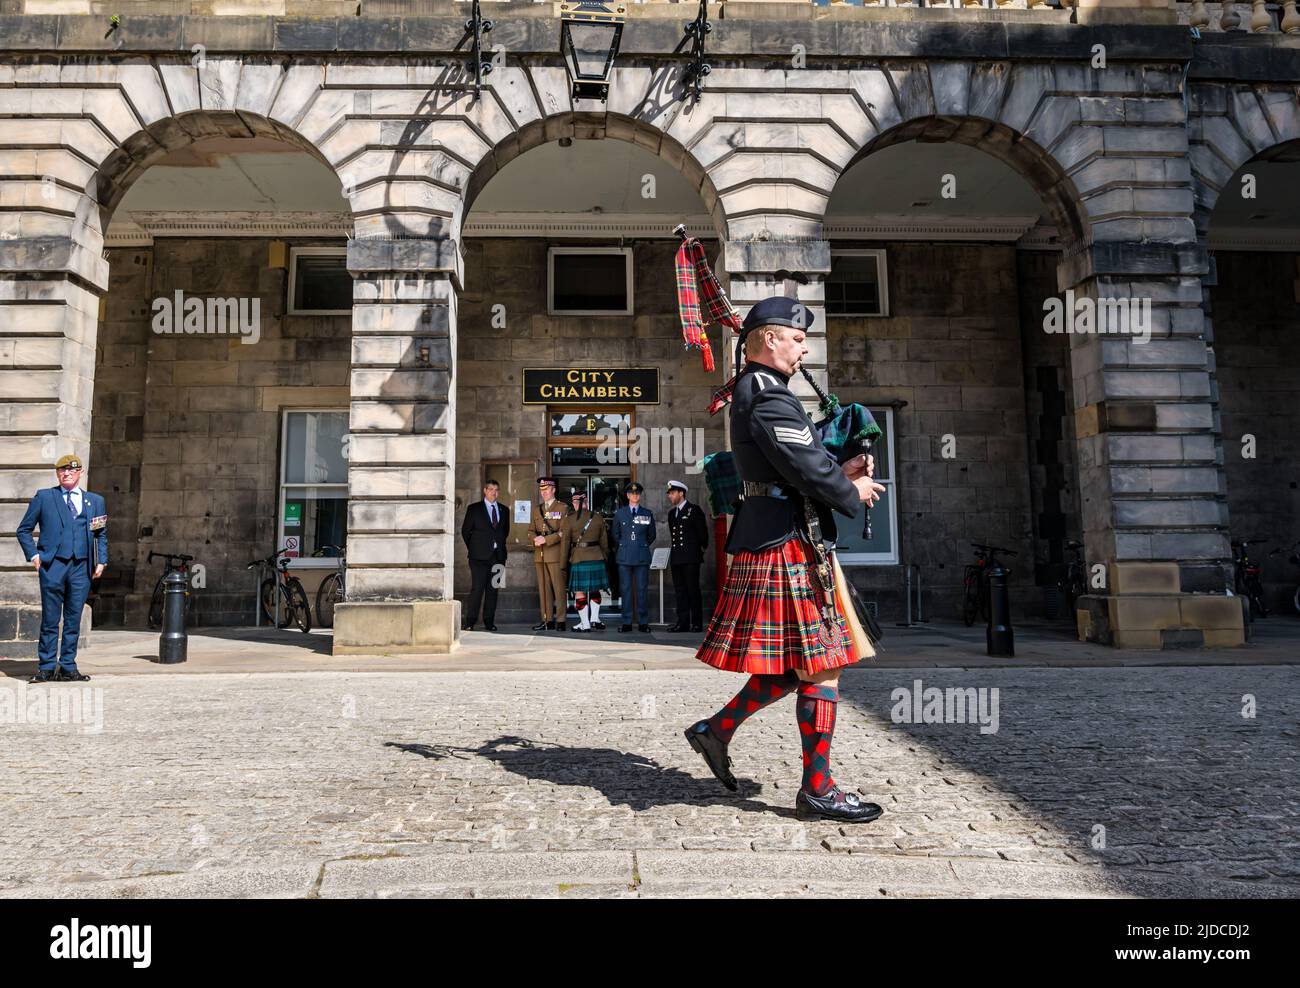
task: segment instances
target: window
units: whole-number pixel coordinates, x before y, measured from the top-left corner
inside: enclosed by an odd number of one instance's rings
[[[346,247],[298,247],[291,249],[289,281],[290,287],[288,314],[351,314],[353,302],[353,280],[346,266]]]
[[[562,315],[632,315],[632,297],[633,289],[631,248],[579,248],[551,247],[548,253],[548,313]]]
[[[888,295],[884,249],[856,250],[840,250],[832,249],[832,269],[825,282],[825,311],[828,316],[888,316]]]
[[[344,410],[290,410],[283,413],[281,441],[282,457],[278,524],[278,548],[287,548],[295,567],[331,567],[335,565],[329,558],[339,554],[332,546],[345,547],[348,494],[348,473],[345,447],[348,435],[348,412]]]
[[[862,537],[867,508],[861,505],[858,514],[852,522],[837,516],[837,550],[843,565],[890,565],[899,563],[898,540],[898,525],[894,428],[894,410],[890,408],[872,408],[871,412],[884,433],[871,450],[875,466],[874,479],[886,488],[885,492],[870,510],[872,536],[869,541]]]

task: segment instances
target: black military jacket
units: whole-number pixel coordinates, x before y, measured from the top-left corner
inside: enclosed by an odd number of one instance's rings
[[[726,548],[730,555],[742,550],[755,551],[783,544],[798,533],[804,514],[803,497],[811,498],[817,507],[825,538],[834,539],[834,524],[829,508],[853,519],[861,503],[856,488],[824,445],[801,403],[788,387],[789,377],[770,367],[748,362],[736,382],[730,414],[732,446],[737,468],[743,481],[780,484],[787,497],[747,496],[731,527]]]
[[[708,544],[708,522],[700,506],[684,500],[679,508],[671,508],[668,514],[671,548],[670,565],[703,563],[704,551]]]

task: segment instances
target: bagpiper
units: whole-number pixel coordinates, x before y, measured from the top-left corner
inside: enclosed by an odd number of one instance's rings
[[[571,489],[570,500],[573,511],[563,521],[561,557],[568,571],[568,590],[574,594],[579,623],[573,630],[581,633],[604,630],[605,625],[599,621],[602,593],[609,585],[606,559],[608,552],[608,534],[603,516],[588,510],[586,491],[575,487]]]
[[[541,620],[532,630],[566,630],[567,595],[563,578],[561,550],[563,521],[569,513],[569,507],[555,498],[557,486],[553,477],[539,477],[538,482],[539,499],[531,518],[531,528],[535,550],[535,567],[538,585]]]
[[[668,515],[671,551],[669,560],[676,601],[676,623],[666,630],[673,633],[702,631],[703,611],[700,572],[709,540],[707,519],[702,508],[688,500],[688,486],[680,480],[668,480],[666,493],[671,505]]]
[[[863,501],[871,505],[885,489],[873,481],[870,457],[861,456],[841,467],[824,446],[801,403],[787,385],[807,352],[804,335],[814,316],[794,298],[777,295],[753,305],[740,330],[745,362],[733,385],[730,427],[735,460],[745,494],[725,547],[734,558],[697,658],[717,668],[750,674],[742,690],[713,716],[686,729],[686,738],[728,790],[737,790],[727,749],[737,728],[754,712],[792,693],[797,693],[796,714],[803,753],[803,776],[795,807],[797,817],[818,816],[844,822],[866,822],[878,818],[881,808],[839,788],[831,775],[830,752],[835,725],[840,669],[859,660],[840,612],[830,604],[805,516],[805,499],[811,499],[826,527],[832,527],[831,510],[853,519]]]

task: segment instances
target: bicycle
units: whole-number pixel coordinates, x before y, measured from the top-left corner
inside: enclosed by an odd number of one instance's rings
[[[184,594],[185,615],[187,619],[190,593],[188,563],[195,558],[190,555],[178,554],[149,551],[147,562],[152,563],[155,556],[165,559],[164,570],[157,581],[153,591],[147,617],[148,625],[152,630],[162,627],[165,595],[165,579],[173,572],[179,572],[185,577],[186,587]]]
[[[337,559],[337,567],[336,572],[329,574],[322,580],[316,595],[316,617],[318,624],[332,629],[335,604],[345,601],[345,553],[342,547],[335,545],[326,545],[316,550],[312,556],[324,556],[328,550],[332,550]]]
[[[1261,567],[1250,560],[1248,556],[1248,546],[1267,543],[1267,539],[1251,539],[1249,540],[1233,540],[1231,544],[1234,551],[1234,591],[1239,596],[1245,596],[1248,601],[1248,616],[1252,621],[1255,617],[1266,618],[1269,612],[1264,602],[1264,591],[1260,577]]]
[[[989,575],[999,554],[1009,556],[1019,555],[1016,551],[985,544],[970,543],[975,550],[976,561],[964,567],[963,578],[964,594],[962,615],[964,624],[968,627],[972,627],[977,615],[988,623],[990,611],[989,598]]]
[[[1065,547],[1070,556],[1065,575],[1058,585],[1067,606],[1067,613],[1072,621],[1074,619],[1076,600],[1086,593],[1085,568],[1082,542],[1067,540]]]
[[[250,561],[246,568],[252,569],[262,566],[270,566],[275,574],[263,581],[260,586],[259,599],[262,614],[268,623],[275,626],[276,601],[278,592],[280,620],[278,627],[283,629],[294,623],[304,634],[311,631],[311,613],[305,589],[297,578],[288,575],[289,558],[285,555],[289,549],[282,549],[266,558]]]
[[[1287,561],[1293,565],[1300,566],[1300,540],[1297,540],[1288,551],[1279,547],[1273,550],[1269,553],[1269,557],[1280,554],[1285,551],[1290,553],[1287,557]],[[1300,586],[1294,591],[1293,601],[1293,605],[1296,611],[1300,613]]]

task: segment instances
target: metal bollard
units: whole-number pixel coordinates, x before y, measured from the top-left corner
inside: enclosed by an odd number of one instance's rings
[[[1014,656],[1014,636],[1011,622],[1007,581],[1007,571],[999,561],[995,561],[989,576],[989,605],[990,615],[986,633],[987,655],[992,656]]]
[[[163,664],[175,664],[187,661],[187,634],[185,626],[186,594],[188,587],[188,581],[186,575],[176,570],[167,575],[164,581],[164,598],[162,628],[159,643],[159,662]]]
[[[903,627],[912,627],[914,623],[912,619],[912,564],[907,564],[904,568],[904,581],[905,607],[906,617],[904,622],[898,622],[896,626]]]

